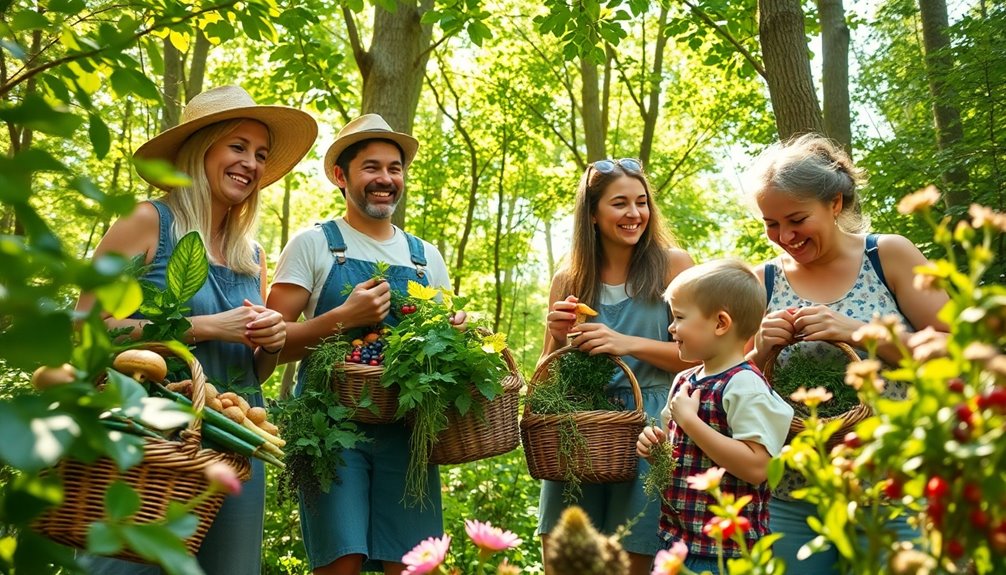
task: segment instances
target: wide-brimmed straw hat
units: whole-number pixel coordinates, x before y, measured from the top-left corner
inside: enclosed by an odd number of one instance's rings
[[[144,159],[162,159],[174,164],[180,147],[195,132],[214,123],[234,119],[249,119],[261,122],[269,129],[271,137],[270,149],[259,188],[265,187],[281,178],[295,166],[307,153],[315,141],[318,130],[317,124],[312,116],[300,110],[285,106],[257,105],[248,93],[238,86],[223,86],[197,94],[184,108],[179,125],[164,131],[148,141],[135,151],[134,157]],[[170,188],[148,179],[141,173],[141,177],[155,186],[170,192]]]
[[[372,139],[384,139],[393,141],[400,146],[403,152],[403,167],[408,167],[418,151],[419,143],[413,136],[404,133],[393,131],[384,118],[377,114],[365,114],[351,121],[341,129],[335,141],[329,148],[325,156],[324,165],[326,175],[334,184],[339,185],[334,176],[333,168],[340,154],[349,146],[360,141]]]

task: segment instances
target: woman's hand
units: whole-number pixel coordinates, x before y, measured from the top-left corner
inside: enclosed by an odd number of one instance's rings
[[[253,304],[246,299],[243,306],[253,310],[258,314],[254,320],[247,324],[246,337],[253,346],[262,347],[267,353],[274,354],[279,352],[286,345],[286,324],[279,312],[272,310],[261,305]]]
[[[215,314],[204,316],[191,317],[192,326],[190,333],[193,343],[212,340],[239,343],[252,347],[256,346],[247,338],[248,326],[258,318],[259,312],[248,305],[244,305],[233,309]]]
[[[595,355],[603,353],[619,356],[631,355],[630,344],[630,337],[613,330],[605,324],[597,323],[583,323],[578,326],[580,334],[575,337],[572,343],[581,351],[590,355]]]
[[[466,312],[463,310],[457,310],[449,317],[449,322],[456,330],[463,332],[467,331],[468,326],[467,321],[468,317]]]
[[[763,319],[754,339],[754,347],[757,357],[763,358],[773,349],[786,346],[795,341],[797,336],[797,331],[793,323],[794,319],[793,311],[788,310],[779,310],[766,315]]]
[[[838,313],[823,305],[815,305],[797,309],[793,314],[793,323],[796,333],[795,337],[810,341],[838,341],[853,344],[852,334],[865,323]]]
[[[576,305],[578,302],[578,297],[570,295],[563,300],[554,302],[551,307],[551,311],[547,315],[546,319],[549,332],[552,338],[561,344],[565,344],[568,334],[573,328],[576,318]]]
[[[639,456],[648,459],[651,457],[653,448],[657,445],[667,440],[667,435],[662,429],[656,426],[646,426],[637,438],[636,451]]]

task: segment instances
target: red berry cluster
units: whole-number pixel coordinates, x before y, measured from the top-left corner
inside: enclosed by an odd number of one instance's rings
[[[356,339],[351,342],[353,347],[350,353],[345,356],[345,362],[350,363],[374,366],[379,366],[383,364],[384,356],[383,352],[386,345],[386,342],[381,335],[375,332],[371,332],[361,339]]]
[[[399,312],[404,315],[408,315],[417,312],[417,306],[412,304],[401,304]]]

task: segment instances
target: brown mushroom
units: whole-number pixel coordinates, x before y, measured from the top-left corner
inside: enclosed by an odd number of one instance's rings
[[[72,365],[68,364],[64,364],[58,367],[42,366],[33,372],[31,382],[35,389],[42,391],[57,386],[73,382],[75,379],[75,371]]]
[[[133,349],[121,352],[115,359],[113,363],[113,368],[120,372],[130,376],[140,382],[148,380],[163,381],[167,374],[167,368],[165,360],[161,355],[149,350]]]

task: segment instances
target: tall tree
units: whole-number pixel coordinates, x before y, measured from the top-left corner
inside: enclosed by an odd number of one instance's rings
[[[344,3],[342,10],[352,51],[361,75],[363,84],[361,109],[363,113],[377,113],[383,116],[394,130],[411,133],[431,47],[432,25],[421,23],[423,15],[434,7],[434,0],[396,0],[396,9],[389,11],[377,4],[374,9],[374,24],[369,48],[363,45],[353,11]],[[403,193],[392,221],[399,226],[404,226],[408,194]]]
[[[812,79],[804,22],[804,14],[799,0],[759,0],[759,31],[767,80],[778,131],[781,138],[785,139],[797,134],[823,131],[823,126],[821,113]]]
[[[851,154],[852,144],[849,85],[849,59],[850,31],[846,22],[845,11],[842,0],[817,0],[819,18],[822,40],[823,125],[825,134],[843,146]]]
[[[963,130],[956,92],[953,85],[946,80],[953,63],[947,31],[949,25],[947,8],[945,0],[919,0],[927,74],[936,131],[937,144],[941,152],[946,154],[963,140]],[[954,161],[943,161],[946,169],[942,170],[946,207],[967,206],[970,202],[970,193],[968,187],[969,175],[963,163]]]

